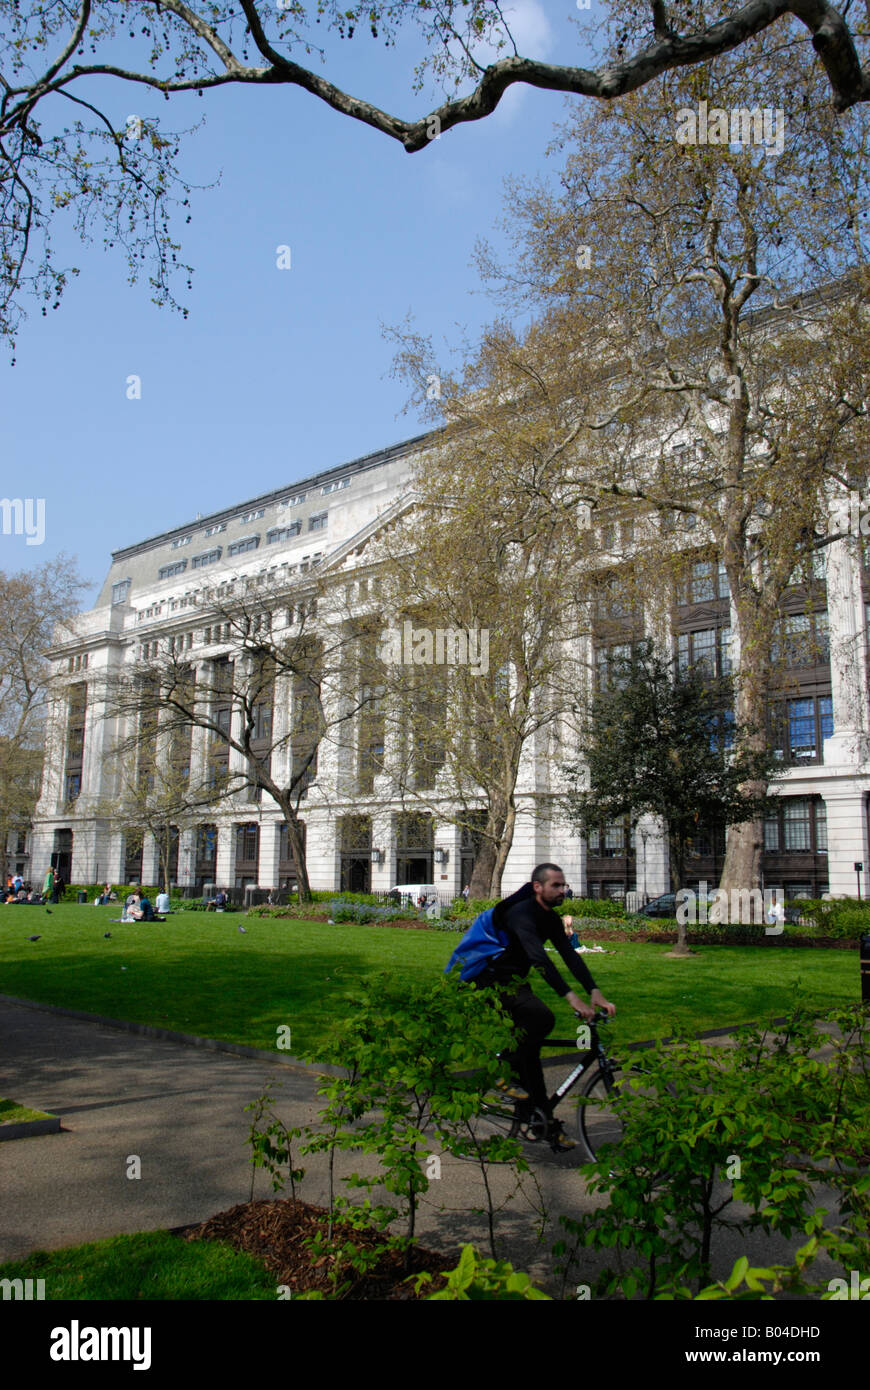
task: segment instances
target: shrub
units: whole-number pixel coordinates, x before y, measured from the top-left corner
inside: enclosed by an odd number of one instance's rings
[[[470,1244],[464,1246],[457,1266],[447,1274],[447,1288],[429,1296],[427,1301],[530,1300],[549,1300],[549,1295],[534,1286],[528,1274],[515,1271],[510,1263],[481,1257]],[[416,1292],[433,1278],[429,1273],[412,1276]]]
[[[787,1238],[804,1231],[837,1262],[866,1263],[870,1244],[870,1177],[866,1174],[868,1119],[867,1079],[870,1056],[867,1015],[857,1010],[837,1010],[828,1016],[839,1030],[827,1058],[816,1056],[821,1040],[812,1017],[795,1011],[784,1026],[746,1032],[726,1049],[684,1037],[643,1056],[641,1072],[626,1075],[609,1100],[623,1127],[619,1143],[602,1147],[594,1164],[581,1169],[590,1191],[606,1194],[608,1203],[581,1219],[561,1218],[576,1240],[565,1274],[582,1246],[625,1251],[625,1259],[600,1275],[598,1293],[646,1297],[685,1296],[692,1282],[699,1292],[709,1284],[719,1230],[762,1231]],[[835,1190],[834,1224],[826,1228],[818,1194],[825,1187]],[[569,1249],[563,1241],[554,1252],[561,1256]]]
[[[453,918],[459,917],[468,919],[469,923],[482,912],[494,906],[500,899],[465,899],[460,896],[452,902],[448,910],[449,916]]]
[[[852,904],[832,915],[825,924],[820,934],[835,939],[858,939],[861,935],[870,931],[870,911]]]
[[[328,904],[329,917],[334,922],[339,923],[352,922],[361,924],[408,919],[409,908],[399,908],[338,900],[334,900]]]
[[[626,918],[625,904],[618,900],[604,898],[596,899],[573,898],[567,900],[557,909],[561,915],[568,914],[591,919]]]

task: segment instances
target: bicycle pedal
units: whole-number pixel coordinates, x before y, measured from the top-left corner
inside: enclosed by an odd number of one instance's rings
[[[496,1084],[496,1090],[499,1095],[518,1102],[525,1102],[529,1100],[528,1092],[523,1089],[516,1083],[499,1080]]]
[[[557,1154],[570,1152],[578,1147],[576,1141],[568,1137],[565,1133],[561,1125],[557,1122],[550,1131],[547,1138],[552,1151]]]

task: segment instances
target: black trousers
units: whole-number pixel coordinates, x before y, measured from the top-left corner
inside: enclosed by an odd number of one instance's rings
[[[533,992],[529,984],[522,984],[515,990],[499,989],[488,970],[477,982],[480,986],[495,985],[502,1006],[519,1030],[519,1038],[514,1051],[503,1054],[529,1095],[531,1103],[552,1117],[540,1057],[541,1047],[555,1025],[555,1015]]]

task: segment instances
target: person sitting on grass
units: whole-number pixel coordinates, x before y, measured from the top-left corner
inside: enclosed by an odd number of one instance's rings
[[[130,909],[130,915],[134,921],[155,921],[154,908],[147,896],[144,889],[137,889],[138,900],[138,904]]]
[[[127,922],[138,920],[136,914],[139,910],[140,898],[138,891],[135,891],[126,898],[121,920]]]
[[[156,913],[160,916],[165,916],[169,914],[171,909],[169,894],[164,890],[157,894],[156,901]]]

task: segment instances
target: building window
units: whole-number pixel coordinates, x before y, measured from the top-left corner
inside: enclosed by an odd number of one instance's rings
[[[209,551],[192,557],[191,564],[193,568],[202,568],[220,560],[222,555],[222,547],[217,547]]]
[[[788,667],[811,667],[828,663],[830,657],[829,622],[826,611],[812,614],[791,614],[780,619],[771,649],[772,662]]]
[[[770,817],[765,819],[764,826],[764,848],[765,852],[778,852],[780,847],[779,824],[779,817]]]
[[[605,857],[621,857],[625,852],[625,826],[617,822],[607,825],[604,831],[602,853]]]
[[[228,556],[234,556],[258,549],[259,543],[259,536],[253,536],[234,542],[229,545],[227,550]]]
[[[270,529],[266,535],[266,544],[269,545],[293,538],[301,533],[302,525],[301,521],[295,521],[283,527],[278,527]]]
[[[595,616],[598,621],[605,621],[632,616],[635,610],[635,604],[625,580],[615,575],[607,575],[598,581],[595,603]]]
[[[306,500],[306,494],[305,492],[286,498],[283,504],[286,508],[303,504]]]
[[[259,508],[248,512],[236,518],[240,524],[245,524],[263,517],[265,513],[265,508]]]
[[[187,559],[161,566],[158,571],[158,579],[162,580],[179,575],[185,571],[187,567]],[[196,559],[192,562],[196,565]]]
[[[827,810],[825,802],[820,800],[814,803],[816,836],[816,851],[820,853],[828,851],[827,820]]]
[[[349,487],[351,481],[350,477],[346,477],[339,480],[332,482],[321,487],[321,495],[326,495],[343,489]]]
[[[171,548],[174,549],[188,545],[192,540],[192,534],[188,534],[184,536],[174,539],[171,543]]]
[[[256,865],[258,861],[259,837],[259,828],[256,823],[236,825],[236,858],[237,866],[241,863],[248,865]]]
[[[322,512],[313,515],[309,518],[308,527],[309,532],[326,528],[328,524],[328,512]]]
[[[226,522],[221,522],[213,524],[205,529],[203,534],[206,539],[214,535],[222,533],[226,530]]]
[[[677,657],[679,669],[684,672],[692,668],[699,668],[709,676],[725,676],[731,673],[731,662],[730,649],[731,631],[730,627],[723,627],[698,630],[694,632],[679,634],[677,640]]]
[[[795,797],[783,797],[775,813],[765,820],[765,852],[771,854],[826,854],[828,846],[826,805],[821,798]]]
[[[772,722],[772,737],[777,756],[786,761],[794,763],[818,762],[821,758],[823,741],[833,735],[832,696],[810,696],[786,701],[774,708]]]
[[[112,605],[127,603],[131,588],[131,579],[127,578],[112,585]]]
[[[807,800],[798,798],[789,798],[784,807],[783,817],[784,827],[784,843],[783,847],[785,852],[809,852],[812,847],[810,805]]]

